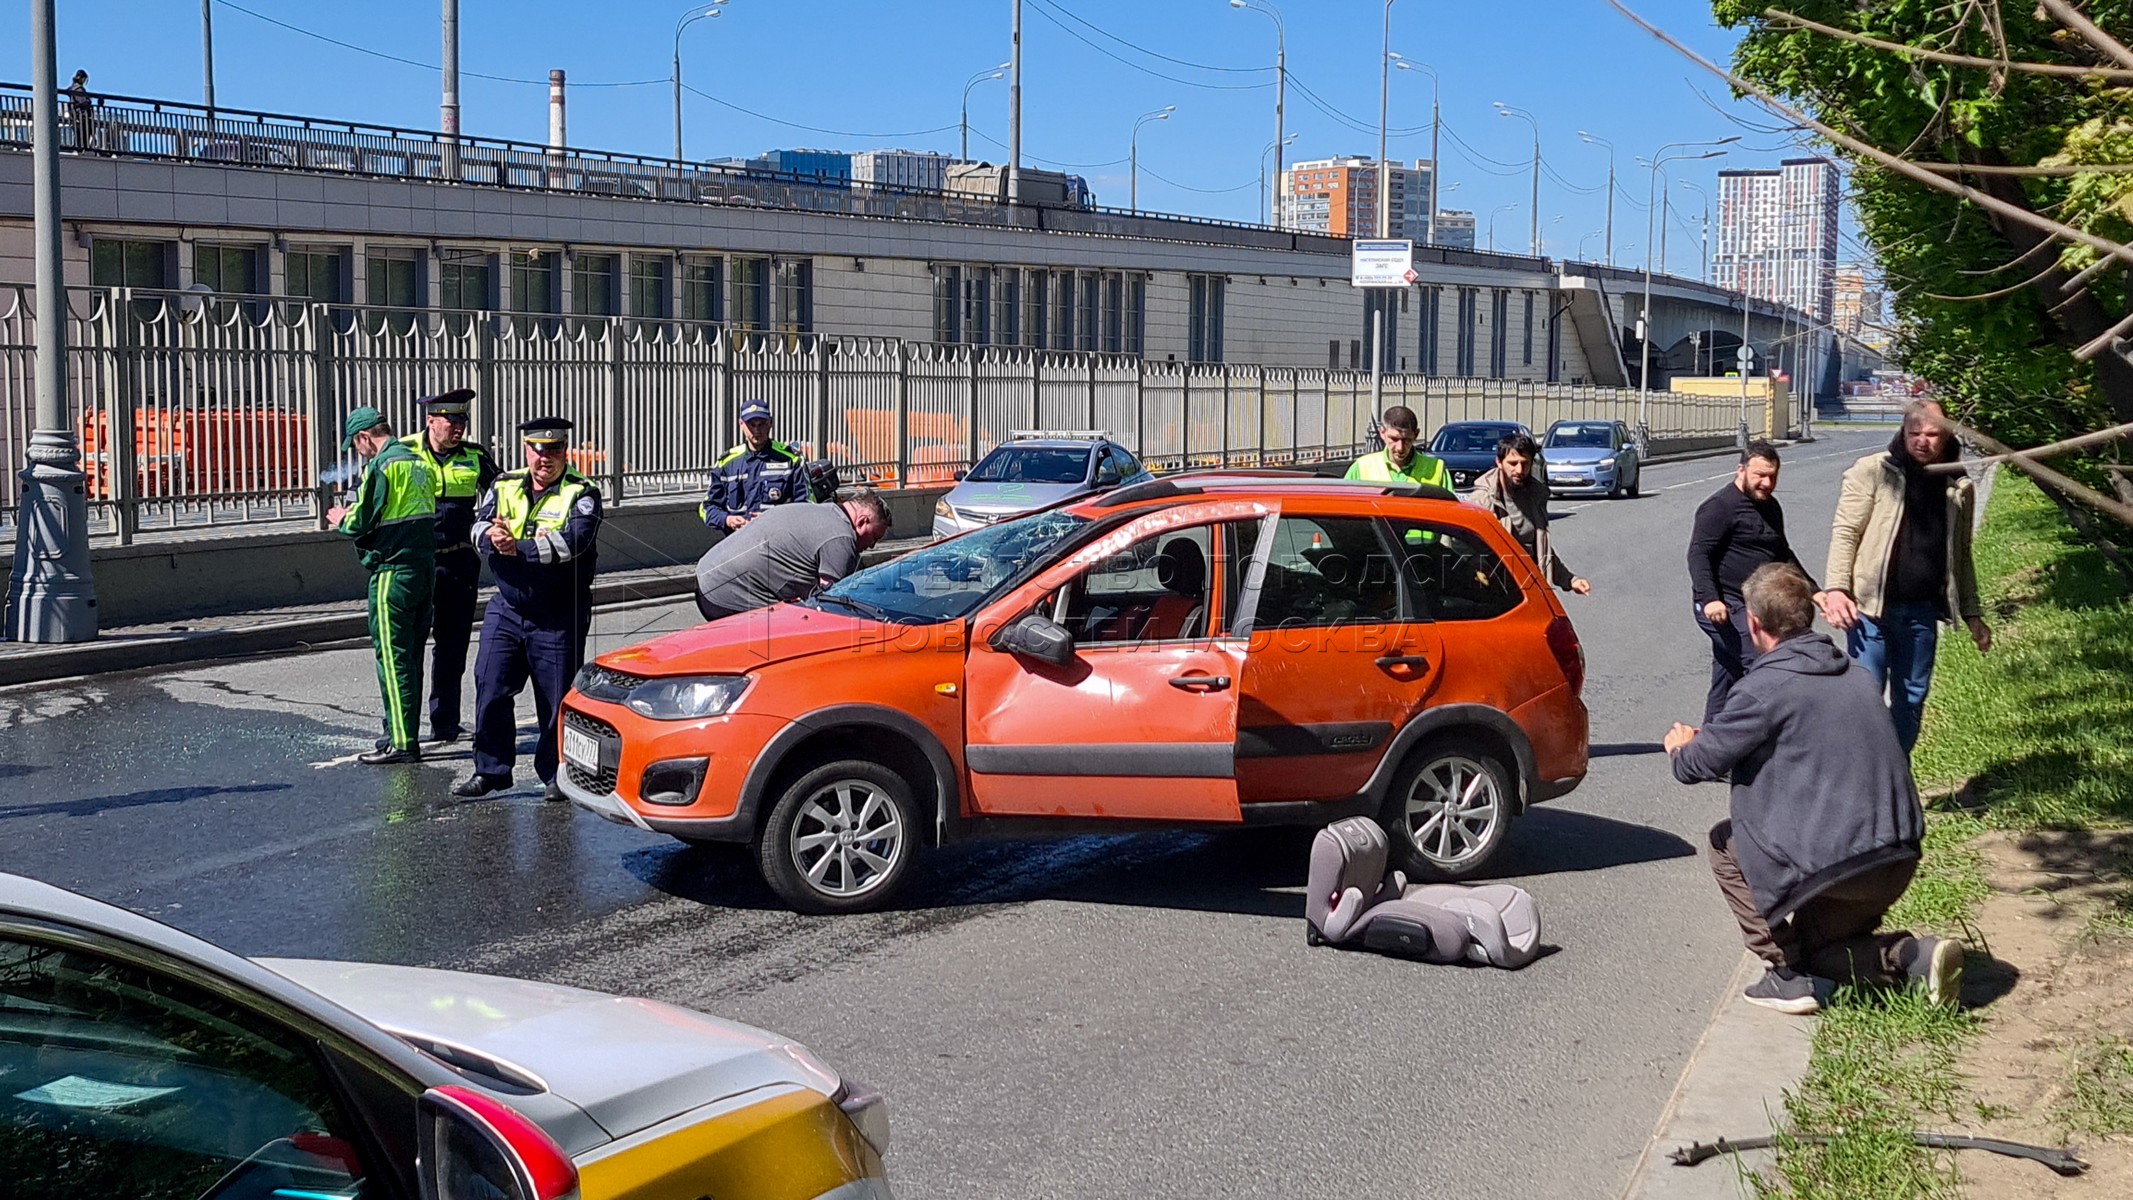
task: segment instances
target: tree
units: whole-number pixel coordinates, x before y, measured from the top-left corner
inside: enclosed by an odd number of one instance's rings
[[[1940,169],[1991,197],[2117,242],[2132,235],[2133,73],[2095,43],[2029,6],[2003,6],[1999,0],[1798,0],[1782,11],[1753,0],[1713,0],[1714,15],[1726,28],[1747,27],[1735,54],[1735,70],[1823,123],[1897,156]],[[1898,346],[1907,367],[1930,382],[1956,415],[2010,443],[2031,446],[2133,419],[2133,364],[2113,347],[2084,362],[2074,351],[2106,334],[2127,311],[2128,277],[2123,263],[2097,264],[2099,254],[1849,155],[1861,229],[1882,260],[1898,318]],[[1995,61],[1997,67],[1939,61],[1807,28],[1791,17],[1922,51]],[[2133,29],[2133,0],[2092,0],[2086,14],[2105,29]],[[2073,477],[2107,486],[2102,463],[2089,458],[2069,465]],[[2043,74],[2021,64],[2098,69],[2096,75]]]

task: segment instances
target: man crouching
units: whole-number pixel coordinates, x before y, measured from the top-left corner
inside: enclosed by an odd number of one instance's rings
[[[1960,984],[1963,948],[1956,940],[1875,932],[1885,913],[1905,892],[1919,861],[1923,818],[1910,768],[1872,678],[1826,637],[1812,631],[1814,585],[1790,564],[1766,564],[1753,572],[1743,586],[1750,637],[1760,655],[1702,731],[1677,722],[1663,740],[1676,778],[1685,783],[1731,780],[1730,816],[1710,831],[1711,867],[1749,949],[1769,965],[1763,977],[1743,992],[1749,1002],[1791,1014],[1813,1014],[1838,983],[1922,984],[1931,1004],[1953,1004]]]

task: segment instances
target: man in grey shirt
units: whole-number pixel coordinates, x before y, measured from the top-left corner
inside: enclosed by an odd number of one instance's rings
[[[832,504],[788,504],[768,509],[709,549],[696,565],[697,606],[706,621],[806,597],[858,569],[860,553],[876,544],[890,527],[887,506],[878,493],[862,491],[848,499]]]

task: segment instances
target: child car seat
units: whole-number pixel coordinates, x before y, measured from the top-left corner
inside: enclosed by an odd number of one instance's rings
[[[1512,885],[1420,885],[1410,889],[1401,871],[1386,872],[1389,848],[1384,830],[1368,817],[1350,817],[1323,828],[1313,841],[1306,895],[1307,942],[1355,947],[1439,963],[1467,961],[1512,968],[1529,963],[1538,953],[1540,927],[1531,895]]]

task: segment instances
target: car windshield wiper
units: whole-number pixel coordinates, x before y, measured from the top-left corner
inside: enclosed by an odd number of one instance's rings
[[[848,597],[824,593],[811,597],[814,602],[835,604],[852,610],[877,621],[893,624],[898,618],[878,605]]]

